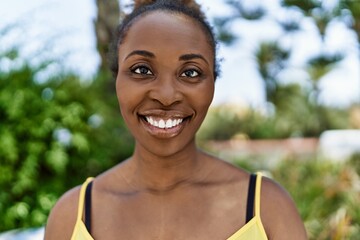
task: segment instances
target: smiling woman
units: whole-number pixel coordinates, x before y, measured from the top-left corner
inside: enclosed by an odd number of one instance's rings
[[[172,155],[183,150],[193,140],[194,136],[205,116],[213,97],[214,87],[213,63],[214,52],[207,43],[207,36],[199,30],[200,26],[194,20],[183,15],[170,14],[163,12],[153,12],[141,17],[126,33],[126,37],[118,48],[118,67],[116,86],[121,112],[123,117],[135,138],[139,146],[160,155]],[[165,124],[174,121],[180,123],[171,128],[167,128]],[[146,119],[152,119],[154,124],[150,121]],[[199,26],[194,28],[194,23]]]
[[[304,227],[293,203],[285,191],[270,179],[262,178],[260,174],[250,174],[198,149],[195,142],[195,135],[201,124],[213,99],[215,79],[217,75],[216,46],[213,34],[197,3],[188,1],[137,1],[132,13],[128,15],[119,27],[114,47],[115,51],[113,69],[116,80],[116,90],[121,113],[136,142],[133,155],[128,159],[95,178],[89,178],[82,186],[71,190],[62,197],[51,212],[46,229],[45,239],[189,239],[229,239],[233,240],[258,239],[306,239]]]

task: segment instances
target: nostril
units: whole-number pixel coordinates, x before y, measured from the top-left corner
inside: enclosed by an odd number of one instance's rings
[[[177,102],[181,101],[183,97],[183,95],[179,89],[176,85],[176,83],[161,83],[163,84],[159,84],[152,89],[149,93],[149,96],[151,99],[160,103],[164,106],[168,106],[172,105]]]

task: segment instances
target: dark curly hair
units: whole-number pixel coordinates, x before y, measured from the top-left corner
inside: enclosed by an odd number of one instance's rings
[[[117,74],[119,66],[118,65],[118,53],[119,47],[125,39],[127,32],[133,23],[142,16],[155,11],[163,11],[185,15],[193,19],[199,23],[203,31],[207,35],[208,43],[212,49],[214,54],[214,62],[213,71],[214,79],[215,81],[219,73],[219,65],[217,57],[217,42],[212,28],[206,19],[204,14],[201,10],[199,5],[193,0],[160,0],[156,1],[150,0],[138,0],[134,2],[134,8],[132,12],[126,16],[121,23],[117,28],[112,42],[109,49],[109,58],[110,68],[115,78]]]

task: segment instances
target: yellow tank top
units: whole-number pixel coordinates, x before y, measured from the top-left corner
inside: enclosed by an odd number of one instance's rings
[[[257,173],[256,187],[255,194],[255,210],[254,217],[241,228],[226,240],[268,240],[267,236],[264,229],[260,216],[260,201],[261,181],[262,175],[259,173]],[[87,229],[82,219],[85,199],[85,193],[87,185],[92,181],[92,178],[88,178],[81,188],[79,198],[77,219],[71,239],[72,240],[94,240],[87,230]]]

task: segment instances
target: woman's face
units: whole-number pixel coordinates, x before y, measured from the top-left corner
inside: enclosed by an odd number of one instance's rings
[[[214,54],[208,42],[205,34],[198,23],[187,16],[159,11],[156,11],[141,17],[135,21],[128,31],[123,42],[119,47],[119,69],[116,82],[117,95],[122,115],[127,125],[135,138],[137,146],[161,156],[168,156],[184,150],[186,146],[194,144],[194,137],[206,114],[213,97],[214,89],[213,62]]]

